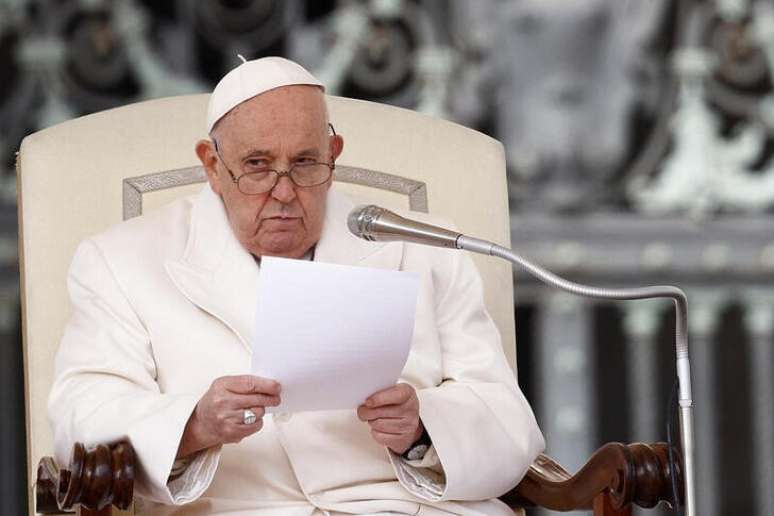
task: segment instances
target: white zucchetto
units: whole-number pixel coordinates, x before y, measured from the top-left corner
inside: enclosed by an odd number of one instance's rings
[[[311,85],[319,87],[324,91],[324,85],[308,71],[300,65],[287,59],[279,57],[266,57],[248,61],[239,56],[244,61],[224,76],[215,87],[209,99],[207,118],[207,132],[210,133],[217,122],[237,105],[265,92],[280,87],[292,85]]]

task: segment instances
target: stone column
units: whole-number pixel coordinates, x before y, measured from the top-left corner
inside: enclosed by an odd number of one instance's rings
[[[751,368],[750,375],[752,400],[753,450],[753,472],[756,514],[774,515],[774,497],[771,492],[774,485],[774,414],[774,342],[774,298],[753,297],[749,299],[746,306],[745,325],[750,337]]]
[[[716,403],[714,392],[716,381],[716,357],[713,343],[713,339],[722,306],[722,300],[702,292],[689,296],[689,339],[692,374],[696,447],[697,514],[704,516],[718,516],[720,509],[718,435],[718,422],[716,418]]]
[[[645,301],[628,302],[621,305],[623,309],[623,328],[627,337],[627,379],[629,387],[629,420],[631,421],[633,441],[654,442],[665,437],[658,427],[659,415],[664,408],[659,406],[658,401],[658,338],[659,325],[664,306],[662,302],[649,300]]]
[[[24,393],[24,381],[22,353],[22,344],[18,337],[19,314],[18,289],[15,285],[0,284],[0,416],[0,458],[0,514],[26,514],[28,482],[26,463]]]
[[[586,300],[563,293],[550,293],[541,299],[537,326],[539,338],[536,343],[535,355],[539,389],[539,404],[535,407],[547,444],[547,453],[561,463],[568,471],[575,473],[588,459],[594,450],[596,432],[595,419],[594,372],[592,363],[591,320],[592,313]],[[540,510],[540,514],[553,514],[552,512]]]

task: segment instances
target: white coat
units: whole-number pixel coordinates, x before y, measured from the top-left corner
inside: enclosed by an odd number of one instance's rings
[[[259,266],[232,234],[221,199],[206,185],[200,194],[123,223],[79,244],[67,279],[73,310],[59,349],[49,407],[58,461],[66,463],[75,440],[91,445],[129,438],[137,455],[139,470],[135,489],[140,514],[216,514],[295,515],[394,512],[405,514],[512,514],[496,497],[515,485],[544,446],[542,435],[505,359],[497,329],[483,307],[481,281],[471,260],[464,253],[401,243],[369,243],[352,236],[345,227],[346,216],[353,204],[333,187],[329,193],[323,232],[315,250],[315,261],[419,272],[421,280],[412,348],[400,380],[417,388],[421,419],[433,442],[433,450],[423,461],[406,461],[375,442],[353,410],[310,412],[265,416],[263,429],[239,443],[201,451],[182,476],[168,481],[184,426],[196,404],[216,377],[249,373],[252,331]]]

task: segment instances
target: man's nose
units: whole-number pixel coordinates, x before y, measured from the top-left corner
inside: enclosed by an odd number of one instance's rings
[[[271,192],[272,197],[278,201],[287,204],[291,202],[296,198],[295,185],[288,175],[284,175],[279,178],[277,183],[274,187]]]

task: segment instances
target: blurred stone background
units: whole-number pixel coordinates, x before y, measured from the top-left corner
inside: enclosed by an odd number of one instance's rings
[[[330,93],[401,105],[474,127],[502,141],[507,152],[514,248],[570,279],[602,285],[677,283],[688,290],[699,469],[699,511],[701,515],[774,514],[774,357],[771,346],[774,329],[774,191],[772,70],[774,66],[774,4],[769,0],[167,0],[0,0],[0,458],[0,514],[24,514],[29,486],[25,461],[23,378],[19,321],[14,156],[24,135],[66,119],[144,99],[210,90],[219,77],[239,62],[236,56],[284,55],[300,61],[324,80]],[[573,472],[605,441],[666,440],[668,401],[675,375],[671,307],[651,301],[604,304],[559,295],[515,272],[519,381],[533,404],[548,441],[548,452]]]

